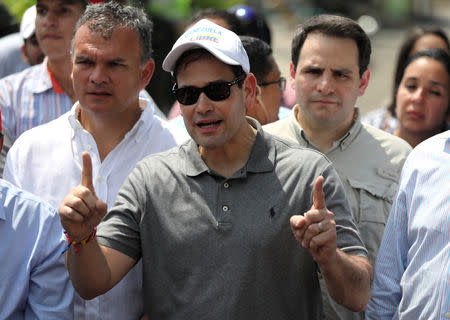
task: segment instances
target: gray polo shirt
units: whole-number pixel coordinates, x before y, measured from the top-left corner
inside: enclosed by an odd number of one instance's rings
[[[375,263],[385,226],[398,185],[398,181],[403,164],[412,148],[404,140],[366,124],[362,124],[360,120],[359,109],[357,117],[352,127],[342,138],[334,142],[333,146],[325,154],[333,163],[342,181],[351,210],[373,265]],[[296,119],[299,107],[297,104],[294,109],[291,117],[264,126],[265,131],[297,143],[301,146],[318,150],[303,130]],[[331,301],[332,307],[328,301],[325,305],[326,319],[364,319],[364,313],[354,313],[338,305]],[[330,296],[325,299],[331,300]]]
[[[317,276],[317,266],[310,254],[297,243],[290,229],[289,219],[292,215],[307,212],[312,204],[312,191],[315,178],[320,175],[325,176],[324,190],[328,209],[335,214],[338,247],[350,254],[366,256],[366,251],[353,222],[339,177],[330,162],[319,152],[300,147],[266,133],[254,122],[258,132],[248,161],[243,168],[227,179],[210,170],[200,157],[196,144],[192,140],[166,152],[150,156],[141,161],[125,182],[117,197],[116,203],[98,229],[98,243],[120,251],[136,260],[143,259],[145,300],[147,311],[151,319],[319,319],[321,311],[320,289]]]

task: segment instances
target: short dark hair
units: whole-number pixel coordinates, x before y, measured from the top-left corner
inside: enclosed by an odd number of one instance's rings
[[[144,63],[152,58],[151,34],[152,32],[152,22],[147,16],[143,9],[135,7],[123,5],[121,3],[114,1],[109,2],[89,5],[77,23],[74,31],[74,35],[82,25],[87,25],[88,28],[97,35],[107,39],[109,39],[117,28],[127,28],[136,31],[140,43],[141,51],[141,63]],[[72,52],[74,43],[72,38]]]
[[[388,107],[388,109],[393,116],[396,117],[396,100],[395,96],[398,88],[403,76],[405,68],[406,68],[408,59],[410,58],[414,46],[418,40],[424,36],[429,35],[434,35],[442,39],[446,43],[448,51],[450,51],[450,45],[449,40],[445,32],[440,28],[436,26],[418,26],[413,28],[408,31],[402,45],[401,45],[397,60],[394,76],[394,82],[393,84],[391,101]]]
[[[398,84],[395,88],[395,93],[398,91],[400,84],[405,72],[406,68],[414,61],[422,57],[428,57],[433,59],[441,63],[445,69],[450,79],[450,55],[445,51],[441,49],[431,49],[429,50],[425,50],[417,52],[407,59],[405,63],[405,67],[401,70],[400,74],[400,80]],[[450,93],[449,98],[447,110],[446,114],[450,114]],[[446,119],[444,119],[445,124],[444,127],[446,127]]]
[[[185,51],[177,60],[174,68],[173,77],[174,82],[177,83],[177,74],[180,66],[188,64],[199,60],[204,57],[210,57],[216,59],[218,59],[207,50],[203,48],[195,48],[190,50]],[[245,78],[246,74],[243,69],[241,65],[228,65],[233,74],[236,78],[242,76]],[[242,81],[237,83],[238,87],[242,88]]]
[[[254,74],[256,78],[258,83],[263,82],[268,74],[272,71],[273,67],[272,63],[269,59],[272,55],[272,48],[264,41],[258,38],[249,36],[240,36],[241,41],[248,56],[250,64],[250,72]]]
[[[358,60],[359,72],[360,78],[367,69],[370,61],[371,49],[371,45],[370,40],[362,28],[354,21],[348,18],[334,15],[322,15],[313,16],[297,27],[292,43],[291,50],[291,58],[296,70],[301,49],[309,33],[321,33],[327,36],[342,38],[349,38],[355,40],[358,50]]]
[[[223,19],[228,25],[227,29],[228,29],[239,35],[243,32],[242,26],[238,18],[233,14],[222,9],[216,8],[207,8],[199,11],[194,14],[190,20],[189,26],[203,19]]]

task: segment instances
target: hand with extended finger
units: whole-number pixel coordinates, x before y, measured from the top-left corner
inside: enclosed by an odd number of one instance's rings
[[[82,156],[83,162],[81,184],[71,190],[65,198],[59,208],[59,214],[62,225],[70,237],[72,241],[78,241],[84,239],[90,235],[93,230],[100,222],[106,213],[107,209],[107,204],[103,201],[98,199],[95,192],[92,181],[92,163],[89,153],[84,152]]]
[[[325,196],[323,190],[324,177],[319,176],[314,183],[313,198],[313,204],[310,210],[303,215],[295,215],[291,217],[290,222],[292,231],[295,237],[300,244],[311,253],[315,261],[320,264],[325,263],[331,259],[336,255],[336,225],[334,219],[334,214],[326,208],[325,201]]]

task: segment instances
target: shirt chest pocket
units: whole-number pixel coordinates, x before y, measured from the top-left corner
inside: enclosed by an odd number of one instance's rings
[[[391,180],[380,178],[370,182],[362,181],[349,178],[348,180],[351,187],[356,193],[357,197],[359,200],[359,215],[356,215],[356,220],[382,223],[386,223],[397,189],[398,183]]]
[[[392,180],[381,177],[370,182],[355,180],[357,179],[348,179],[349,182],[357,199],[354,215],[361,237],[368,251],[371,262],[375,263],[385,226],[391,209],[393,200],[395,196],[398,184]]]

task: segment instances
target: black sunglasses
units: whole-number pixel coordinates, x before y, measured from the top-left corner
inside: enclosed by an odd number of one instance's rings
[[[223,82],[223,81],[211,83],[201,88],[193,86],[189,86],[180,88],[177,88],[177,84],[174,85],[172,91],[176,97],[177,101],[181,104],[186,105],[191,105],[197,102],[201,92],[204,92],[206,96],[210,99],[214,101],[221,101],[227,99],[230,95],[230,87],[242,81],[243,77],[244,76],[240,76],[229,82]]]
[[[259,84],[259,86],[265,87],[266,86],[273,84],[277,84],[279,89],[282,91],[284,91],[286,87],[286,79],[284,77],[280,77],[280,79],[275,81],[265,82]]]

